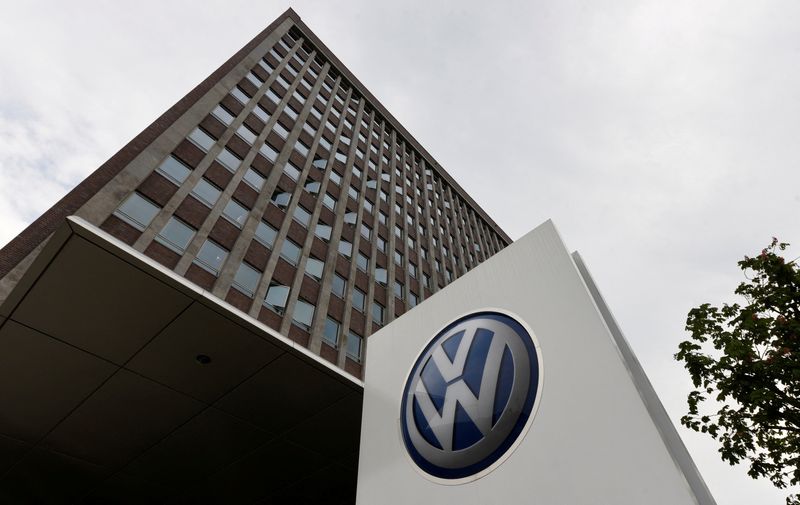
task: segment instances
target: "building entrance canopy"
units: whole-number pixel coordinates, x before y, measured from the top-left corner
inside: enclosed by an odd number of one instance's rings
[[[74,216],[54,234],[0,309],[0,503],[247,503],[300,502],[352,503],[355,498],[363,383],[321,360],[300,346]]]

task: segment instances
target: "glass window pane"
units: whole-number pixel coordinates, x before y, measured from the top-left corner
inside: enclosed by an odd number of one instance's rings
[[[246,183],[258,191],[262,189],[266,179],[262,176],[256,171],[251,168],[248,168],[243,178]]]
[[[322,278],[324,266],[324,262],[312,257],[309,257],[306,263],[305,270],[307,274],[318,281]]]
[[[211,137],[204,131],[197,127],[189,136],[190,140],[204,151],[208,152],[207,151],[215,144],[216,140]]]
[[[281,315],[284,312],[290,288],[286,286],[275,283],[271,283],[264,301],[265,305]]]
[[[219,154],[216,159],[224,166],[231,171],[236,171],[239,167],[242,161],[241,159],[236,156],[236,155],[226,148],[224,148]]]
[[[163,175],[169,180],[178,185],[182,184],[191,173],[191,169],[184,164],[172,155],[169,155],[156,170]]]
[[[241,291],[251,297],[252,297],[256,289],[262,273],[243,262],[240,266],[234,278],[233,284]]]
[[[212,115],[213,115],[222,122],[227,125],[229,125],[234,121],[234,116],[226,109],[222,105],[217,105],[212,111]]]
[[[121,204],[114,214],[130,224],[140,230],[144,230],[150,223],[161,208],[139,194],[134,192]]]
[[[229,252],[212,241],[206,240],[199,251],[196,257],[195,263],[203,267],[215,275],[218,275],[220,269]]]
[[[340,253],[347,257],[350,257],[352,253],[352,243],[349,243],[351,242],[344,240],[340,240],[338,249]]]
[[[338,346],[338,340],[339,336],[340,324],[336,321],[329,317],[326,319],[325,326],[323,332],[323,340],[328,344],[335,348]]]
[[[388,274],[386,269],[382,268],[376,268],[375,273],[375,278],[377,282],[381,284],[386,285],[388,281]]]
[[[241,124],[237,130],[237,135],[247,142],[247,143],[251,145],[256,141],[257,135],[245,125]]]
[[[277,230],[276,230],[262,221],[258,225],[255,232],[255,238],[264,245],[271,249],[273,247],[275,239],[277,235]]]
[[[283,244],[280,255],[285,259],[292,265],[296,265],[299,259],[301,251],[300,247],[289,239],[286,239]]]
[[[353,288],[352,293],[352,306],[359,311],[364,312],[365,302],[366,296],[364,292],[357,288]]]
[[[293,322],[300,327],[308,331],[311,327],[315,310],[315,306],[303,300],[298,299],[294,307],[292,318]]]
[[[278,155],[278,151],[268,143],[264,143],[259,149],[259,152],[263,155],[270,161],[274,162]]]
[[[384,308],[381,304],[376,301],[373,301],[372,308],[372,318],[375,323],[380,324],[384,324]]]
[[[320,238],[326,241],[330,240],[332,231],[332,229],[330,226],[318,223],[315,228],[315,235]]]
[[[360,252],[357,255],[357,268],[361,270],[366,272],[368,270],[369,264],[369,260],[365,255]]]
[[[293,215],[294,219],[304,225],[302,226],[308,227],[311,219],[311,214],[307,210],[302,207],[298,205],[295,209]]]
[[[342,277],[335,273],[332,284],[332,293],[340,298],[343,298],[346,289],[346,285],[347,281]]]
[[[361,361],[362,355],[362,337],[351,331],[350,331],[347,338],[346,347],[346,355],[350,358],[356,361]]]
[[[331,210],[335,210],[336,202],[336,201],[330,194],[326,193],[323,197],[323,204]]]
[[[246,220],[249,213],[249,210],[245,208],[234,200],[230,200],[223,211],[224,216],[234,223],[237,227],[241,228]]]
[[[231,91],[231,95],[235,97],[234,98],[238,99],[236,100],[243,104],[247,104],[249,102],[250,98],[237,86],[238,87],[234,87]]]
[[[158,242],[175,251],[182,254],[194,236],[195,230],[174,217],[172,216],[156,238]]]
[[[192,191],[192,195],[196,197],[202,202],[209,206],[213,206],[217,201],[221,193],[221,190],[206,180],[205,178],[201,178]]]
[[[290,162],[288,162],[284,165],[283,172],[293,180],[297,181],[300,175],[301,171]]]
[[[270,116],[268,112],[262,107],[260,105],[256,105],[252,111],[254,115],[255,115],[265,123],[269,120]]]

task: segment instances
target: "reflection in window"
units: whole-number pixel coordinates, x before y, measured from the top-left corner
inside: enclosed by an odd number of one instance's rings
[[[285,310],[290,287],[272,282],[269,287],[263,304],[277,313],[282,315]]]
[[[246,263],[242,262],[234,278],[233,283],[234,286],[243,293],[251,297],[254,295],[259,281],[261,277],[261,272],[255,269]]]
[[[167,247],[180,254],[184,252],[189,243],[194,236],[196,230],[192,228],[173,216],[169,220],[156,238],[157,242]]]
[[[138,193],[134,192],[124,201],[113,214],[140,230],[144,230],[150,223],[161,208]]]
[[[214,242],[207,239],[202,246],[193,262],[216,276],[218,275],[221,267],[228,255],[228,251]]]

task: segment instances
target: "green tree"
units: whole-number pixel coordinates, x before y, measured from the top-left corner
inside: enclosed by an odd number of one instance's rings
[[[681,343],[675,358],[683,362],[693,381],[694,389],[688,396],[688,414],[682,417],[681,423],[693,430],[708,434],[720,443],[719,451],[722,459],[733,465],[743,461],[749,461],[748,474],[754,478],[767,478],[778,488],[797,485],[800,481],[800,269],[794,261],[786,261],[781,255],[788,245],[773,238],[771,244],[755,257],[746,257],[738,263],[746,278],[735,291],[745,302],[716,307],[706,303],[689,311],[685,329],[691,333],[691,339]],[[787,497],[787,504],[800,505],[798,494]]]

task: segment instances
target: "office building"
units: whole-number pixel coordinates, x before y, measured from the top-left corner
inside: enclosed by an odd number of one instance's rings
[[[2,291],[7,293],[46,238],[69,214],[80,217],[359,378],[366,358],[366,338],[511,242],[509,238],[301,21],[290,12],[281,17],[83,182],[0,252]]]

